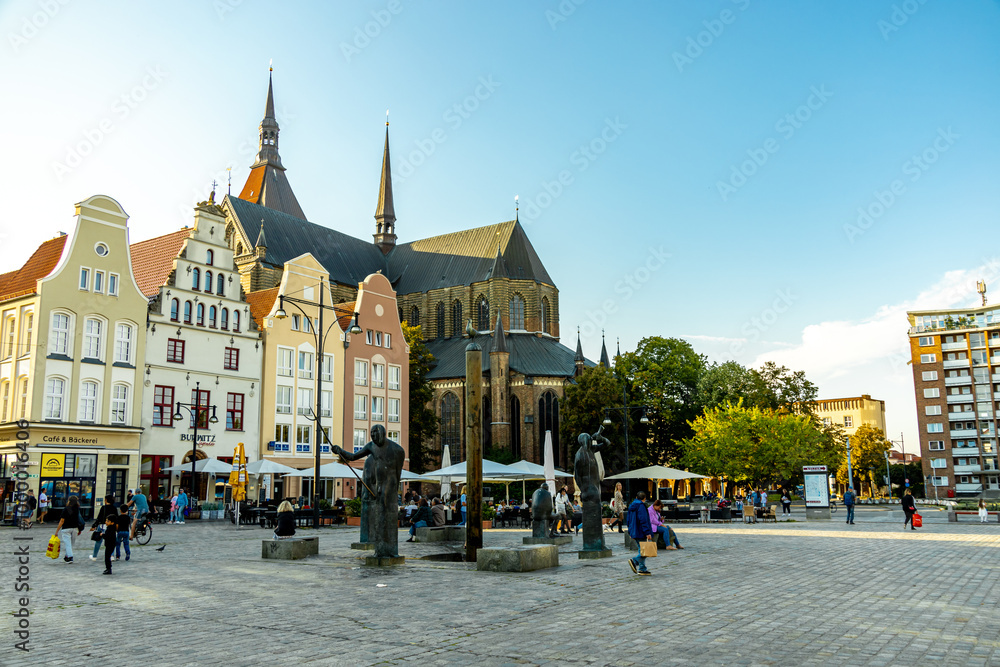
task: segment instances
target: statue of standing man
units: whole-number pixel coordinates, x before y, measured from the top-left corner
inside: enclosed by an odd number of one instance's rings
[[[574,458],[574,477],[576,485],[579,489],[582,502],[583,528],[583,551],[605,551],[601,511],[600,486],[603,479],[603,467],[599,459],[601,446],[610,445],[609,441],[601,435],[601,428],[592,436],[585,433],[578,436],[579,447]]]
[[[377,424],[371,428],[371,441],[355,453],[348,453],[338,446],[333,446],[331,450],[347,461],[355,461],[370,455],[374,461],[374,488],[368,478],[368,461],[365,466],[365,482],[370,488],[372,495],[368,531],[368,541],[375,543],[375,556],[379,558],[398,558],[398,491],[405,455],[403,448],[399,444],[387,439],[384,426]]]

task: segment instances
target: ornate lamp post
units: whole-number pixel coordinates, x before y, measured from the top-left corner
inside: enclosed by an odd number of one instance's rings
[[[311,316],[304,311],[300,304],[319,309],[318,325],[310,328],[316,341],[316,406],[313,412],[305,416],[316,423],[316,439],[312,501],[314,517],[314,528],[319,528],[320,524],[319,493],[322,438],[329,442],[320,420],[322,413],[322,360],[325,355],[324,348],[329,331],[337,322],[336,316],[328,327],[324,328],[324,311],[330,310],[337,314],[345,314],[350,313],[331,305],[324,304],[324,294],[327,288],[325,282],[321,282],[318,287],[320,301],[316,302],[283,295],[279,295],[279,307],[275,314],[275,318],[281,320],[288,316],[284,308],[286,302],[295,307],[307,320],[311,321]],[[358,313],[354,311],[347,334],[358,334],[363,332],[358,323]],[[345,351],[349,346],[349,338],[345,334],[344,341]]]
[[[176,421],[183,419],[182,408],[187,410],[193,419],[193,430],[191,460],[191,480],[192,492],[196,497],[196,460],[199,424],[202,413],[208,414],[210,409],[212,415],[206,420],[210,424],[217,424],[219,421],[216,415],[216,406],[205,406],[201,405],[200,394],[200,382],[196,382],[195,397],[195,403],[183,403],[178,401],[176,404],[176,411],[172,418]]]

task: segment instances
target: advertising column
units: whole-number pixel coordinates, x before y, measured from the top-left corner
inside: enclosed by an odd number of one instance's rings
[[[829,472],[826,466],[820,464],[815,466],[803,466],[805,502],[806,506],[806,520],[831,520],[829,488]]]

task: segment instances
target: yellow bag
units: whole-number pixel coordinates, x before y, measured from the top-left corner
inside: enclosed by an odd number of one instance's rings
[[[52,535],[50,538],[47,549],[46,554],[49,558],[56,559],[58,558],[60,550],[60,538],[56,535]]]
[[[644,541],[639,541],[640,549],[640,555],[646,557],[657,557],[657,541]]]

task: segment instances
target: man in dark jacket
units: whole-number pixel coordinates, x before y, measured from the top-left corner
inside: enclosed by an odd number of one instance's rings
[[[846,520],[847,524],[854,524],[856,497],[853,486],[849,486],[843,497],[843,502],[847,511],[847,515]]]
[[[96,532],[97,536],[91,536],[94,541],[94,548],[89,560],[96,560],[102,543],[103,534],[106,529],[108,516],[117,517],[118,513],[114,503],[114,497],[110,495],[105,497],[105,503],[100,509],[91,528],[91,532]],[[116,528],[111,531],[116,534]]]
[[[629,534],[632,539],[638,542],[644,540],[651,540],[653,533],[649,518],[648,510],[644,502],[646,497],[645,492],[639,491],[635,499],[630,505],[626,514],[626,522]],[[635,573],[642,575],[651,575],[645,564],[646,557],[642,555],[640,547],[637,556],[629,560],[630,566]]]
[[[420,499],[418,507],[411,519],[411,524],[409,532],[410,536],[407,542],[413,542],[416,528],[420,527],[424,527],[434,524],[433,514],[428,506],[426,499]]]

